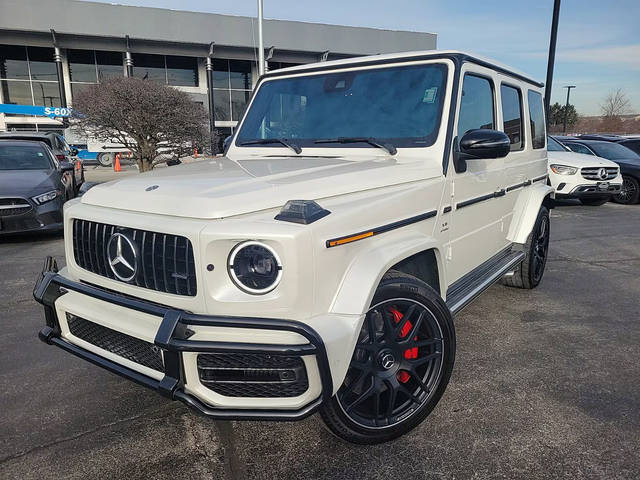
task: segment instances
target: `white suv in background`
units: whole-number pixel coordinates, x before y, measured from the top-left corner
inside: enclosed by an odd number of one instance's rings
[[[548,137],[547,145],[549,166],[548,170],[550,185],[555,189],[555,198],[578,198],[582,204],[587,205],[599,206],[609,201],[612,196],[620,192],[622,183],[622,178],[619,167],[615,162],[599,157],[573,152],[552,137]]]

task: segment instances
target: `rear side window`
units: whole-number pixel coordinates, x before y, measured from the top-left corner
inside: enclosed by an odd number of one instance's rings
[[[532,145],[533,149],[539,149],[545,147],[546,129],[544,119],[544,113],[542,99],[542,95],[538,92],[530,90],[528,92],[528,99],[532,141]]]
[[[510,139],[510,151],[516,151],[524,149],[523,128],[523,120],[521,94],[519,89],[506,85],[501,85],[501,95],[503,122],[503,129]]]
[[[495,129],[494,102],[493,87],[490,79],[469,74],[465,74],[463,84],[458,124],[458,136],[462,137],[468,131],[474,129]]]

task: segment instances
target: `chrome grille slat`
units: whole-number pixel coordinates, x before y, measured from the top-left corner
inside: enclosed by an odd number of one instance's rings
[[[132,228],[111,225],[79,219],[73,219],[73,238],[74,258],[78,266],[93,273],[112,279],[116,278],[109,264],[107,248],[110,237],[118,231],[129,237],[138,248],[138,274],[128,283],[143,288],[179,295],[194,296],[197,291],[195,263],[192,245],[188,238],[180,235],[165,234]]]
[[[581,170],[582,177],[589,180],[600,181],[606,181],[614,179],[618,174],[618,167],[583,167]],[[600,168],[604,168],[607,174],[605,178],[601,178],[599,175]]]

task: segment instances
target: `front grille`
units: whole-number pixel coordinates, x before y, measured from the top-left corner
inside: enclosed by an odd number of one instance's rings
[[[3,217],[19,215],[27,213],[31,211],[32,207],[25,199],[19,198],[0,198],[0,217]]]
[[[200,382],[214,392],[231,397],[294,397],[303,394],[308,388],[308,381],[303,360],[298,356],[272,354],[244,353],[213,353],[198,355],[197,363]]]
[[[581,173],[584,178],[590,180],[601,181],[605,181],[613,179],[618,175],[618,168],[616,167],[585,167],[581,169]],[[604,178],[600,176],[600,169],[604,168],[606,175]]]
[[[113,233],[122,233],[135,243],[139,253],[137,275],[128,283],[141,287],[162,292],[180,295],[195,296],[197,291],[193,248],[191,242],[185,237],[123,227],[77,219],[73,221],[73,240],[75,261],[81,268],[106,277],[120,281],[111,269],[107,256],[107,245]]]
[[[70,332],[75,336],[96,346],[131,361],[145,366],[163,373],[164,369],[161,350],[153,344],[97,324],[71,314],[67,314],[67,320]]]

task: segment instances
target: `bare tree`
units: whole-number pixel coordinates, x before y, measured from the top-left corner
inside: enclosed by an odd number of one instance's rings
[[[606,96],[603,104],[601,104],[601,111],[604,117],[618,117],[628,112],[631,103],[622,89],[618,89],[614,92],[611,92]]]
[[[201,104],[193,102],[187,94],[174,88],[154,82],[135,78],[116,77],[91,87],[74,97],[74,126],[87,135],[102,141],[122,144],[125,148],[130,150],[137,161],[140,172],[149,171],[158,163],[192,154],[195,148],[203,149],[209,145],[207,114]]]

